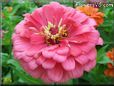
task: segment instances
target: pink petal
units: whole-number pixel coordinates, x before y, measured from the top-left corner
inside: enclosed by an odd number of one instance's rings
[[[84,65],[84,70],[88,72],[93,68],[94,68],[96,64],[96,60],[92,60],[94,61],[90,61]]]
[[[29,27],[27,28],[28,27],[24,28],[22,32],[20,34],[21,37],[31,38],[29,37],[34,33],[31,29],[31,28],[35,28],[33,29],[37,31],[34,32],[38,32],[36,28],[34,27]]]
[[[25,46],[24,42],[23,44],[20,44],[16,45],[13,47],[15,51],[24,51],[28,48],[30,47],[26,45],[28,45],[27,43]]]
[[[16,51],[23,51],[27,50],[30,46],[28,39],[27,41],[26,38],[22,38],[18,35],[20,34],[13,34],[13,38],[12,36],[13,40],[13,44],[16,46],[13,46],[13,50]]]
[[[30,40],[31,40],[31,44],[43,44],[44,42],[44,37],[38,33],[34,34],[32,34]]]
[[[48,77],[52,80],[56,82],[62,79],[63,75],[63,71],[61,67],[59,65],[57,66],[56,66],[52,69],[48,70]]]
[[[83,68],[80,64],[79,66],[79,63],[76,63],[75,69],[71,71],[69,71],[69,74],[71,78],[78,78],[82,76],[83,74]]]
[[[100,37],[98,40],[97,45],[103,45],[103,39]]]
[[[20,62],[22,67],[23,67],[25,71],[31,75],[32,77],[37,78],[38,78],[42,75],[43,71],[43,70],[40,66],[34,70],[31,70],[28,65],[28,63],[27,63],[22,60]]]
[[[52,58],[54,56],[55,52],[51,51],[49,51],[43,50],[42,53],[43,56],[47,58]]]
[[[67,55],[69,51],[69,48],[67,47],[62,47],[63,48],[59,48],[57,51],[57,53],[63,55]]]
[[[36,61],[37,63],[37,64],[41,65],[39,64],[44,64],[42,63],[46,60],[42,55],[38,57]]]
[[[44,81],[46,84],[52,84],[54,82],[50,79],[49,78],[46,72],[45,71],[41,77]]]
[[[32,12],[31,16],[32,14],[32,16],[37,22],[39,26],[38,30],[42,25],[45,25],[42,18],[41,13],[42,13],[42,9],[40,8],[37,9],[33,12]]]
[[[88,42],[87,34],[79,34],[81,35],[73,36],[67,40],[69,40],[69,42],[77,44],[79,44],[83,43]]]
[[[96,26],[97,24],[95,20],[91,18],[87,17],[89,18],[85,20],[82,24],[85,24],[91,26]]]
[[[93,31],[89,33],[86,35],[89,42],[95,43],[96,45],[97,40],[98,42],[99,36],[100,36],[98,31],[94,30]]]
[[[80,50],[82,49],[78,48],[79,47],[75,44],[71,44],[70,42],[70,54],[74,56],[76,56],[80,55],[82,51]]]
[[[31,71],[31,75],[33,78],[39,78],[42,74],[41,70],[37,69],[36,71],[34,70],[34,72],[33,71]],[[37,70],[39,70],[39,72]],[[39,72],[40,72],[40,73]]]
[[[54,11],[53,7],[52,7],[48,5],[47,5],[45,6],[44,6],[42,10],[43,10],[43,14],[44,14],[47,20],[48,21],[53,22]]]
[[[21,22],[16,25],[15,30],[16,33],[20,33],[24,31],[22,30],[25,29],[24,23],[25,25],[25,20],[22,20]],[[18,29],[19,28],[21,29]]]
[[[24,56],[22,59],[26,62],[30,62],[33,58],[34,57]]]
[[[20,39],[19,34],[13,33],[12,36],[13,43],[18,44],[19,42],[23,42],[21,40],[17,40],[15,39]]]
[[[60,23],[60,18],[61,20],[66,11],[61,5],[60,7],[60,4],[56,2],[53,2],[49,5],[53,8],[50,10],[53,10],[54,14],[53,18],[54,22],[54,24],[58,25],[59,21]],[[50,11],[49,10],[49,12],[50,12]]]
[[[86,57],[90,59],[90,60],[94,60],[96,58],[97,52],[95,48],[91,49],[87,54]]]
[[[77,47],[81,49],[81,51],[88,53],[91,49],[95,47],[95,43],[87,42],[88,43],[77,44]]]
[[[75,60],[72,58],[70,57],[62,63],[62,65],[64,69],[70,71],[68,70],[73,70],[75,67]]]
[[[76,58],[75,59],[76,61],[82,65],[86,64],[89,60],[88,57],[85,56],[85,55],[81,55]]]
[[[78,22],[82,23],[89,18],[84,14],[78,11],[76,11],[76,13],[75,17],[77,24]]]
[[[18,52],[14,51],[13,53],[15,58],[17,59],[21,59],[21,58],[25,57],[25,54],[21,52]]]
[[[39,67],[34,70],[30,70],[32,71],[30,73],[32,77],[37,78],[41,77],[45,70],[40,66],[37,66]]]
[[[25,16],[24,21],[25,19],[27,23],[31,24],[29,23],[31,23],[32,27],[36,27],[37,29],[41,28],[41,26],[38,22],[38,21],[35,20],[31,14],[28,13],[23,15]],[[35,12],[35,11],[34,10],[34,12]],[[28,21],[29,22],[27,22],[27,21]]]
[[[64,62],[66,60],[67,56],[55,54],[53,57],[54,60],[58,62]]]
[[[28,63],[28,64],[31,70],[33,70],[37,68],[38,67],[38,63],[37,65],[35,60],[33,60]]]
[[[93,28],[94,27],[90,27],[86,25],[83,25],[79,27],[78,28],[75,33],[75,35],[78,35],[83,34],[89,32],[91,32]],[[77,33],[76,34],[76,32],[77,32]]]
[[[47,45],[43,44],[40,44],[42,45],[29,45],[29,47],[25,52],[27,56],[34,56],[39,54],[40,52],[41,54],[41,49],[45,47]]]
[[[67,71],[64,71],[63,74],[63,76],[61,80],[59,81],[62,83],[68,83],[66,82],[70,79],[69,74]]]
[[[46,50],[51,50],[49,51],[57,49],[58,45],[54,45],[46,47]]]
[[[32,46],[33,47],[30,47],[27,51],[26,49],[25,53],[27,56],[32,56],[37,53],[38,49],[37,49]]]
[[[52,46],[46,47],[46,48],[42,50],[42,55],[47,58],[52,58],[55,54],[56,48],[59,46],[54,45],[56,46]]]
[[[20,62],[21,65],[24,69],[26,71],[29,73],[31,73],[31,69],[29,68],[28,63],[22,60]]]
[[[47,69],[51,69],[55,66],[56,62],[54,60],[50,59],[46,60],[45,60],[42,65],[43,68]]]

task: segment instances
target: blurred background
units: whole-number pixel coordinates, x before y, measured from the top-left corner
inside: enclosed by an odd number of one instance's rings
[[[104,19],[104,23],[98,27],[97,28],[99,31],[104,41],[104,45],[102,46],[97,46],[98,53],[97,56],[97,64],[95,68],[89,73],[84,72],[84,76],[78,79],[74,79],[69,81],[66,83],[64,84],[72,84],[70,85],[77,84],[86,84],[90,85],[105,84],[112,84],[114,85],[114,34],[114,0],[0,0],[0,42],[0,49],[1,63],[0,72],[2,71],[1,79],[1,83],[5,85],[7,84],[14,85],[19,85],[24,84],[28,85],[33,84],[37,85],[40,84],[45,84],[42,80],[38,79],[35,79],[30,76],[20,67],[19,63],[15,60],[14,59],[12,52],[12,42],[11,40],[12,34],[17,23],[19,23],[23,18],[23,14],[28,13],[30,13],[35,9],[51,2],[52,1],[56,1],[67,6],[69,6],[75,8],[78,6],[85,4],[96,4],[95,7],[99,8],[101,12],[102,12],[105,14]],[[111,67],[108,65],[109,63],[113,65]],[[98,3],[102,3],[104,5],[99,5]],[[110,59],[111,56],[113,59]],[[111,53],[111,54],[109,53],[110,51]]]

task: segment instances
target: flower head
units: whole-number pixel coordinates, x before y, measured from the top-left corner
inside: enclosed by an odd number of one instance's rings
[[[114,77],[114,63],[113,65],[114,61],[114,48],[112,48],[112,50],[107,52],[108,59],[109,57],[111,61],[112,60],[113,63],[107,63],[107,67],[108,67],[104,72],[105,75],[107,76]]]
[[[104,19],[103,21],[104,14],[102,12],[98,12],[99,9],[97,8],[95,8],[91,6],[86,5],[84,6],[80,6],[75,9],[80,11],[81,11],[81,12],[86,14],[88,16],[92,18],[96,21],[97,25],[97,26],[103,23]]]
[[[99,33],[95,28],[96,22],[92,19],[84,14],[70,7],[67,7],[56,2],[53,2],[48,5],[44,5],[43,7],[39,8],[38,8],[30,14],[28,13],[24,15],[26,17],[15,27],[15,31],[12,38],[13,42],[13,52],[15,57],[20,63],[26,72],[28,72],[32,77],[36,78],[40,78],[46,82],[50,83],[57,82],[64,82],[70,79],[74,78],[78,78],[82,76],[84,72],[85,71],[89,72],[91,69],[95,67],[96,61],[96,50],[95,46],[98,45],[102,45],[103,43]]]

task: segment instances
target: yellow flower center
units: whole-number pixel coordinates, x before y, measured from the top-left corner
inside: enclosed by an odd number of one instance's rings
[[[55,25],[50,22],[49,21],[47,26],[43,26],[44,30],[44,34],[46,38],[46,42],[48,45],[57,44],[59,43],[61,39],[68,36],[67,30],[66,29],[66,25],[61,25],[62,21],[62,19],[61,19],[57,27],[56,25]]]

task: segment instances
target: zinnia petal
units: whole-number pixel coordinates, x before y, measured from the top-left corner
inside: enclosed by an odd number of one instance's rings
[[[69,58],[63,62],[62,65],[65,70],[73,70],[75,67],[75,60],[73,58]]]
[[[60,80],[61,80],[61,79],[63,76],[63,71],[61,67],[60,66],[56,66],[52,69],[48,70],[48,75],[50,79],[56,82]]]
[[[56,62],[54,60],[50,59],[49,60],[45,60],[42,65],[44,67],[42,68],[48,69],[52,69],[56,64]]]
[[[88,72],[93,68],[94,68],[94,67],[96,64],[96,60],[92,60],[94,61],[89,61],[88,63],[84,65],[84,70]]]

